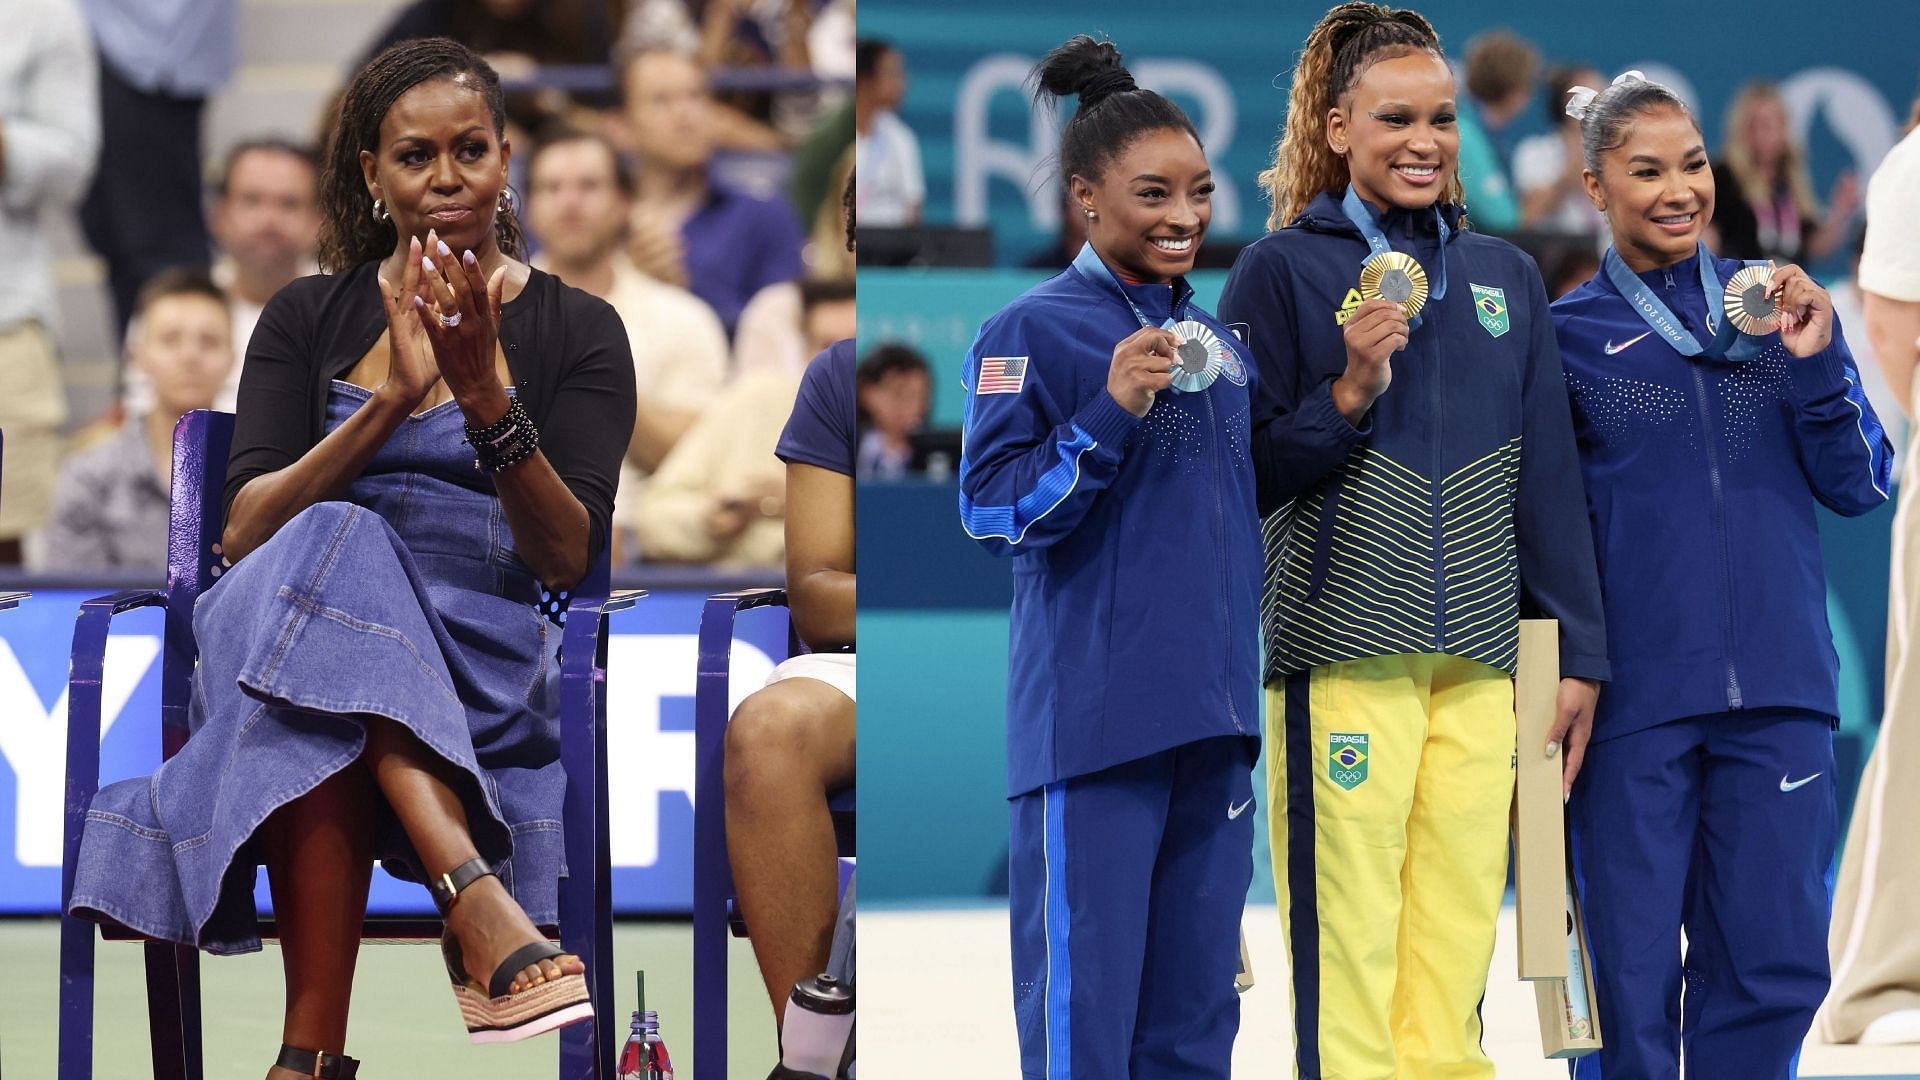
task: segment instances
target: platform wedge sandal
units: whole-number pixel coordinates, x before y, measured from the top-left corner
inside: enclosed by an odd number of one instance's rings
[[[441,938],[443,955],[461,1015],[473,1044],[516,1042],[593,1018],[588,984],[582,974],[566,974],[511,994],[510,988],[518,971],[536,962],[570,955],[563,949],[548,940],[535,941],[513,952],[496,967],[485,987],[467,975],[460,945],[450,929]],[[476,880],[494,873],[484,860],[476,858],[463,863],[429,885],[442,918],[448,914],[461,893]]]

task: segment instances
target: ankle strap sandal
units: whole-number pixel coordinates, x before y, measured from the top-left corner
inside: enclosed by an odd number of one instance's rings
[[[304,1076],[329,1080],[352,1080],[356,1077],[359,1060],[342,1054],[329,1054],[324,1052],[297,1048],[282,1043],[275,1065],[280,1068],[291,1070]]]
[[[485,987],[467,975],[459,940],[448,930],[442,936],[443,956],[462,1018],[473,1044],[518,1041],[594,1017],[588,987],[582,974],[565,974],[514,993],[510,990],[518,972],[535,963],[570,955],[553,942],[540,940],[519,948],[497,965]],[[484,860],[476,858],[461,864],[429,884],[436,906],[444,918],[451,912],[461,893],[478,880],[494,873]]]

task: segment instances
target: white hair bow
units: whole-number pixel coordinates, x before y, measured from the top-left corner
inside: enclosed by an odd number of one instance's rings
[[[1599,90],[1583,86],[1569,88],[1565,114],[1577,120],[1584,120],[1590,106],[1599,94]],[[1638,70],[1627,70],[1614,79],[1611,85],[1620,85],[1624,83],[1646,81],[1643,73]]]

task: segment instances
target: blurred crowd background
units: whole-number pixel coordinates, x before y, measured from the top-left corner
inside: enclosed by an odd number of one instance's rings
[[[772,452],[807,360],[828,342],[854,336],[853,265],[843,237],[842,193],[855,158],[854,3],[835,0],[6,0],[0,44],[0,429],[5,435],[0,565],[55,576],[163,568],[171,425],[185,410],[232,407],[248,340],[264,304],[282,285],[316,270],[318,160],[350,74],[390,43],[447,34],[488,57],[508,85],[513,185],[535,265],[611,302],[630,331],[640,405],[616,512],[616,564],[687,565],[733,571],[775,570],[782,560],[782,467]]]

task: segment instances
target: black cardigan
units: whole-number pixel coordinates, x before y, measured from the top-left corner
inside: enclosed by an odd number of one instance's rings
[[[502,307],[499,337],[518,397],[541,434],[541,449],[559,476],[588,512],[590,523],[589,565],[604,549],[621,462],[632,435],[635,409],[635,377],[627,332],[611,305],[536,269],[520,294]],[[292,465],[323,438],[329,385],[359,362],[388,327],[372,261],[344,274],[309,276],[290,283],[268,302],[247,346],[224,496],[225,511],[248,480]]]

